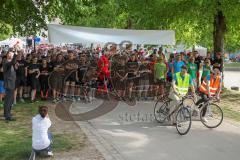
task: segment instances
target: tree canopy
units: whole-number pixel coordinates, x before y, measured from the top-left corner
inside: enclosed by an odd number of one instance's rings
[[[240,28],[240,1],[238,0],[153,0],[33,0],[2,0],[0,3],[1,14],[0,19],[3,23],[12,26],[14,33],[17,33],[21,35],[34,35],[42,29],[46,29],[46,23],[57,17],[60,18],[63,24],[98,27],[144,29],[174,29],[176,32],[176,36],[177,42],[186,44],[187,46],[191,46],[197,44],[213,49],[218,38],[223,39],[224,37],[224,46],[226,50],[233,51],[240,48],[240,34],[237,34]],[[215,28],[219,28],[217,32]],[[223,34],[223,38],[221,38],[221,34]]]

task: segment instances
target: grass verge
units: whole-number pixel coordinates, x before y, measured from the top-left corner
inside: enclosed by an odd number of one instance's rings
[[[230,63],[225,63],[224,66],[226,68],[240,68],[240,62],[234,62]]]
[[[224,117],[235,121],[240,122],[240,93],[238,92],[226,90],[224,90],[224,91],[221,95],[221,103],[219,105],[222,109],[224,113]]]

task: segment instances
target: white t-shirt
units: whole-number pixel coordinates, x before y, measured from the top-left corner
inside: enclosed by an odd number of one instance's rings
[[[51,124],[51,122],[49,118],[48,117],[42,118],[39,114],[34,117],[33,116],[32,123],[32,145],[33,149],[37,150],[41,150],[46,148],[50,145],[50,141],[48,137],[48,129],[50,128]]]

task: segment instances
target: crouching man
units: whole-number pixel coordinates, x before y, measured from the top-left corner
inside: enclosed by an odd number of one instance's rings
[[[53,156],[52,150],[51,148],[52,138],[51,133],[47,130],[50,128],[51,124],[51,122],[48,116],[48,110],[47,106],[39,106],[39,114],[36,115],[32,120],[32,147],[35,153],[47,153],[48,156]]]

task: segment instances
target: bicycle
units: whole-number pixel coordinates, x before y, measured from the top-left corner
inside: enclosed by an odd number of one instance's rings
[[[198,106],[199,111],[200,109],[200,120],[204,126],[206,126],[208,128],[216,128],[221,125],[221,124],[223,121],[223,112],[221,108],[215,103],[213,102],[219,102],[214,99],[216,98],[208,98],[206,102],[200,103]],[[193,99],[192,99],[194,104],[196,105],[196,101]],[[197,117],[198,115],[194,116]]]
[[[191,127],[192,122],[191,118],[191,114],[189,110],[189,107],[184,105],[184,100],[188,98],[188,96],[184,96],[180,101],[180,103],[170,114],[170,102],[173,101],[169,98],[168,98],[165,100],[164,100],[162,105],[159,105],[160,102],[162,102],[162,99],[158,100],[155,105],[154,110],[154,116],[157,122],[162,123],[166,121],[166,120],[170,121],[170,118],[174,113],[178,113],[176,115],[176,128],[179,134],[182,135],[186,135],[189,131]]]

